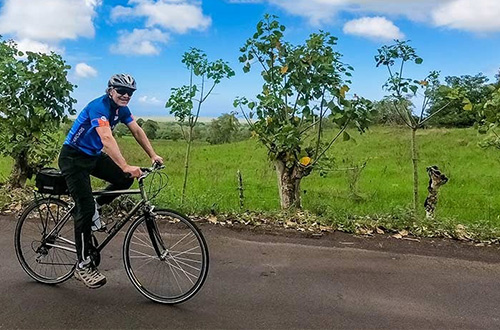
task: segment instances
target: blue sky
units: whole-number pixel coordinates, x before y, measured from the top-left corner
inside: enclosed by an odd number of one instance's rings
[[[255,26],[265,13],[277,14],[281,23],[287,27],[285,38],[295,44],[302,43],[310,33],[320,30],[328,31],[339,38],[338,49],[344,56],[342,60],[355,68],[350,92],[375,100],[385,96],[381,87],[386,78],[386,72],[381,68],[375,68],[373,57],[380,46],[391,43],[394,38],[409,39],[425,62],[421,65],[410,68],[408,72],[413,78],[424,78],[430,70],[440,70],[442,76],[484,73],[492,80],[500,67],[500,1],[496,0],[287,0],[132,0],[128,1],[108,0],[0,0],[0,33],[4,39],[14,39],[22,50],[43,51],[57,51],[72,67],[69,76],[70,81],[78,86],[72,95],[79,101],[74,107],[79,110],[94,98],[102,94],[110,74],[124,72],[132,74],[138,82],[138,90],[129,105],[135,116],[167,116],[169,111],[163,107],[172,88],[188,83],[188,72],[181,63],[182,54],[194,46],[206,52],[210,60],[225,59],[235,71],[237,76],[220,84],[202,109],[202,116],[213,117],[233,110],[232,102],[236,96],[254,97],[262,84],[256,71],[245,75],[238,60],[239,49],[255,31]]]

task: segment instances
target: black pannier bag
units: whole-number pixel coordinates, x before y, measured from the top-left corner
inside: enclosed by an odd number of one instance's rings
[[[42,168],[36,175],[35,183],[38,192],[50,194],[55,195],[62,195],[69,194],[66,182],[62,174],[59,169],[53,168]]]

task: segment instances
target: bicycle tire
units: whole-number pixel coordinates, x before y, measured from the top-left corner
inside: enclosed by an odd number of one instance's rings
[[[190,219],[172,210],[155,210],[155,217],[154,222],[163,243],[166,249],[160,248],[164,258],[160,258],[156,252],[147,228],[147,222],[144,216],[139,218],[131,224],[124,241],[123,252],[123,258],[126,271],[129,278],[137,290],[146,297],[155,302],[166,304],[175,304],[183,302],[193,297],[201,288],[208,274],[209,262],[209,256],[208,247],[202,233]]]
[[[28,205],[18,220],[15,231],[15,248],[17,257],[23,269],[30,277],[39,282],[47,284],[56,284],[64,282],[72,276],[77,262],[77,258],[76,253],[55,247],[48,246],[47,244],[54,244],[74,250],[74,237],[73,218],[70,214],[70,219],[64,224],[62,228],[49,237],[47,235],[63,218],[70,209],[69,204],[59,199],[51,198],[45,198],[34,201]]]

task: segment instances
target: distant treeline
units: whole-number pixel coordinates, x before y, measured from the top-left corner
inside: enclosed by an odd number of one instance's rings
[[[198,122],[195,127],[193,134],[193,140],[206,141],[211,144],[220,144],[240,141],[248,139],[251,135],[249,124],[241,124],[234,113],[222,115],[208,123],[204,122]],[[185,139],[189,131],[187,124],[176,122],[164,122],[147,119],[138,118],[137,123],[142,127],[149,139],[159,139],[176,141]],[[123,137],[131,134],[126,125],[119,123],[112,133],[117,137]],[[71,129],[72,122],[68,122],[64,127],[65,134]]]
[[[473,105],[473,109],[469,111],[464,110],[463,103],[459,100],[454,101],[450,104],[445,94],[438,89],[434,91],[429,109],[425,115],[431,117],[426,126],[456,128],[472,127],[477,120],[478,112],[486,101],[491,98],[492,93],[500,86],[500,73],[495,76],[496,81],[490,84],[488,79],[484,74],[480,73],[476,75],[450,76],[445,78],[445,85],[454,88],[460,88]],[[206,141],[211,144],[221,144],[245,140],[251,137],[250,125],[241,123],[233,112],[222,115],[210,122],[198,122],[195,127],[193,139],[201,141]],[[175,122],[163,122],[140,118],[136,121],[143,128],[149,139],[180,140],[185,139],[185,134],[190,134],[186,124]],[[389,99],[384,99],[379,101],[374,101],[373,106],[377,114],[372,119],[372,124],[391,125],[404,125],[400,115]],[[125,125],[119,124],[114,131],[116,138],[131,134]],[[64,128],[65,132],[69,131],[72,122],[66,124]],[[414,106],[409,99],[408,106]]]
[[[450,76],[446,77],[444,85],[453,88],[457,88],[465,92],[466,97],[469,99],[474,108],[470,111],[464,110],[464,105],[460,99],[458,99],[449,103],[446,93],[438,88],[432,93],[430,99],[430,106],[425,116],[432,116],[427,123],[427,126],[442,127],[455,127],[460,128],[473,126],[476,121],[478,113],[486,101],[490,99],[492,94],[496,88],[500,87],[500,72],[495,76],[496,80],[494,83],[489,83],[489,79],[482,73],[476,75]],[[387,125],[401,125],[404,123],[389,99],[374,102],[374,107],[377,111],[376,119],[375,117],[372,123]],[[408,101],[410,107],[415,106]]]

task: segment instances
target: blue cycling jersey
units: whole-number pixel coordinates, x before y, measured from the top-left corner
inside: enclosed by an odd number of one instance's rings
[[[63,144],[69,145],[91,156],[99,155],[103,147],[102,142],[95,128],[98,127],[109,127],[113,130],[119,122],[128,124],[134,120],[128,107],[116,107],[116,104],[110,99],[108,95],[103,95],[89,103],[81,112],[75,121]]]

